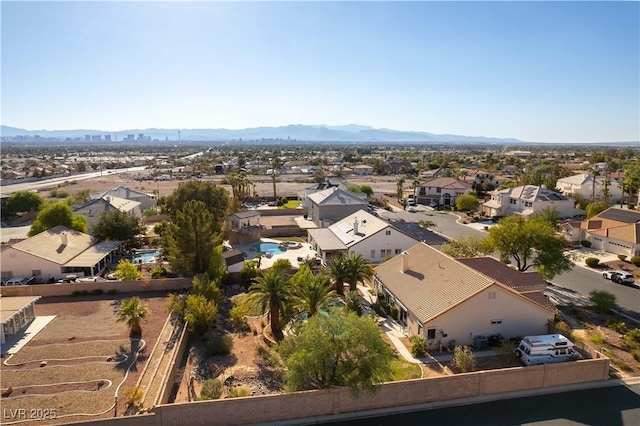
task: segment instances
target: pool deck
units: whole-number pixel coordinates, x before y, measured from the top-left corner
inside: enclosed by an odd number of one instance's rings
[[[302,242],[304,243],[300,243],[302,247],[294,249],[289,249],[279,254],[275,254],[270,258],[263,256],[261,263],[261,269],[266,269],[272,266],[275,261],[279,259],[288,259],[294,268],[298,268],[300,264],[297,259],[301,256],[304,260],[307,257],[316,258],[316,252],[311,247],[309,243]],[[258,252],[250,250],[254,243],[253,244],[243,245],[236,245],[234,248],[238,249],[244,252],[247,256],[245,260],[254,260]],[[284,241],[266,238],[262,238],[261,242],[280,243]]]

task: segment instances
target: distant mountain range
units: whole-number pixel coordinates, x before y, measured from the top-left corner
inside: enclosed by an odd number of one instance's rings
[[[388,129],[378,129],[368,126],[351,124],[344,126],[314,125],[291,125],[276,127],[260,127],[237,130],[221,129],[159,129],[155,128],[141,129],[133,129],[118,131],[109,131],[81,129],[71,130],[29,130],[1,125],[1,137],[29,136],[33,137],[37,135],[43,138],[73,139],[82,138],[86,135],[111,135],[113,141],[122,141],[129,135],[133,135],[137,139],[139,134],[159,140],[178,140],[178,132],[180,132],[180,140],[187,141],[247,142],[264,140],[275,140],[305,142],[327,142],[331,143],[346,142],[377,143],[436,143],[440,142],[459,143],[519,143],[523,141],[512,138],[498,138],[479,136],[468,136],[408,131],[400,131]]]

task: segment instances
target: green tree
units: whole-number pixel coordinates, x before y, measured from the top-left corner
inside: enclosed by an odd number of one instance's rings
[[[222,244],[218,244],[212,251],[209,265],[208,274],[214,280],[220,285],[226,283],[229,277],[229,273],[227,269],[226,263],[222,255],[223,249]]]
[[[293,306],[300,312],[306,312],[311,316],[315,315],[320,309],[327,309],[332,301],[335,301],[338,297],[328,276],[325,275],[313,276],[310,280],[302,282],[300,286],[294,286],[292,297]]]
[[[476,211],[479,205],[479,200],[473,195],[469,194],[465,194],[456,198],[456,208],[461,211]]]
[[[218,379],[209,379],[205,380],[202,386],[200,395],[199,400],[212,400],[219,399],[222,395],[224,390],[224,386],[222,382]]]
[[[323,169],[320,167],[319,167],[315,169],[314,174],[314,182],[319,183],[325,182],[326,178],[326,176]]]
[[[276,270],[283,274],[289,274],[289,271],[291,271],[292,267],[290,260],[283,258],[279,259],[277,259],[272,265],[270,269]]]
[[[31,226],[28,236],[34,236],[44,231],[61,225],[76,231],[86,233],[87,229],[86,221],[84,216],[73,213],[69,205],[64,202],[57,202],[48,205],[40,211]]]
[[[171,216],[174,223],[177,218],[178,212],[183,210],[187,202],[200,201],[205,204],[207,210],[211,213],[215,231],[221,231],[221,223],[225,220],[231,201],[228,191],[224,188],[213,183],[197,180],[190,181],[181,183],[175,191],[165,199],[164,208]]]
[[[557,208],[552,206],[550,206],[545,208],[538,212],[534,213],[531,217],[539,218],[551,224],[555,228],[560,218],[560,214]]]
[[[310,265],[303,263],[295,273],[291,276],[290,281],[291,284],[294,289],[301,288],[306,282],[311,281],[314,277]]]
[[[344,284],[348,277],[348,271],[346,259],[344,255],[334,257],[329,264],[329,271],[330,275],[334,281],[335,285],[335,289],[338,295],[344,295]]]
[[[595,309],[600,312],[606,313],[615,308],[617,303],[617,299],[615,295],[607,291],[602,290],[592,290],[589,294],[589,299],[593,304]]]
[[[19,213],[37,211],[41,209],[44,204],[44,198],[37,193],[30,191],[18,191],[10,196],[7,200],[6,205],[6,211],[9,216]]]
[[[454,238],[441,246],[441,251],[450,256],[456,258],[464,258],[482,256],[490,254],[492,252],[492,248],[487,245],[487,238],[470,235],[463,235]]]
[[[191,294],[204,296],[208,301],[213,301],[217,305],[222,305],[224,298],[218,280],[214,279],[210,279],[209,275],[205,273],[201,278],[194,277],[192,281],[192,285]]]
[[[367,197],[372,197],[374,193],[373,189],[370,185],[362,184],[364,185],[360,185],[360,192],[361,192],[367,195]]]
[[[125,322],[130,329],[130,337],[135,338],[141,338],[142,335],[141,322],[149,312],[149,310],[139,297],[135,296],[122,301],[118,309],[116,322]]]
[[[347,272],[345,281],[350,284],[350,290],[356,290],[357,283],[373,277],[373,269],[369,260],[364,258],[361,254],[352,252],[346,256],[346,264]]]
[[[314,388],[327,389],[336,386],[347,386],[356,397],[362,389],[374,393],[376,384],[383,383],[391,378],[391,363],[394,358],[393,350],[385,343],[376,324],[367,317],[360,317],[343,309],[336,309],[329,315],[317,315],[310,318],[302,327],[299,334],[288,336],[279,348],[287,367],[286,388],[291,391]]]
[[[277,173],[278,169],[282,166],[282,162],[281,161],[275,154],[271,160],[271,176],[273,188],[273,196],[277,201],[277,188],[276,184],[277,180]]]
[[[138,269],[137,265],[135,265],[128,259],[120,260],[113,274],[119,279],[123,281],[132,281],[139,280],[143,277],[141,273]]]
[[[402,177],[397,181],[397,199],[399,203],[403,198],[404,192],[403,186],[404,188],[405,179],[406,178]]]
[[[185,203],[182,209],[177,212],[175,223],[169,225],[164,242],[168,253],[168,259],[174,271],[189,275],[209,271],[211,260],[215,247],[221,243],[222,236],[217,232],[213,216],[202,201],[193,200]]]
[[[262,313],[269,313],[271,330],[276,339],[281,340],[283,336],[282,331],[282,322],[281,314],[288,311],[291,305],[292,294],[291,293],[291,286],[286,276],[281,271],[277,270],[269,269],[261,276],[254,278],[254,283],[249,289],[247,301],[248,304],[258,307]]]
[[[571,261],[564,252],[564,238],[556,233],[555,228],[547,221],[538,217],[533,217],[525,220],[522,216],[514,215],[501,219],[498,224],[488,230],[489,237],[487,242],[493,250],[499,252],[501,261],[508,264],[514,258],[518,271],[525,271],[532,267],[545,279],[551,279],[557,274],[571,270],[573,265]]]
[[[601,213],[610,207],[603,201],[597,201],[599,202],[594,202],[587,205],[585,210],[586,212],[587,219],[591,218]]]
[[[106,240],[123,241],[125,247],[133,247],[137,245],[136,237],[145,233],[146,229],[142,224],[139,217],[130,215],[117,209],[104,211],[92,230],[93,235],[100,240]]]
[[[185,304],[184,318],[187,323],[189,331],[198,335],[203,335],[209,328],[215,324],[218,311],[218,307],[213,300],[208,300],[205,296],[198,294],[190,294],[186,297]]]

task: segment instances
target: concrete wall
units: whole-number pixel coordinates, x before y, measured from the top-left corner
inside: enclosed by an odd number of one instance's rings
[[[609,358],[546,365],[485,371],[441,377],[389,383],[380,386],[374,395],[363,393],[355,400],[347,389],[337,389],[287,394],[164,405],[156,407],[153,415],[103,420],[98,424],[124,426],[161,426],[177,424],[183,424],[186,418],[191,426],[208,425],[214,421],[219,426],[286,420],[401,406],[480,396],[484,395],[604,380],[608,380]]]
[[[69,296],[74,291],[80,291],[85,290],[89,292],[96,289],[102,289],[105,294],[111,290],[115,290],[119,293],[124,293],[150,291],[169,291],[180,290],[184,288],[190,288],[192,284],[192,278],[175,278],[173,279],[149,279],[137,281],[107,281],[57,284],[50,284],[4,287],[0,287],[0,294],[3,296]]]
[[[301,228],[296,225],[274,225],[269,228],[264,229],[259,233],[263,237],[286,236],[306,236],[306,230]]]
[[[171,361],[169,365],[169,369],[164,376],[166,381],[163,385],[159,399],[159,404],[167,404],[170,398],[174,385],[179,382],[180,377],[176,377],[177,372],[180,367],[181,362],[189,346],[189,333],[187,329],[188,324],[184,321],[182,328],[178,342],[177,341],[178,348],[174,353]]]
[[[267,209],[263,210],[256,210],[262,216],[302,216],[307,213],[307,209]]]

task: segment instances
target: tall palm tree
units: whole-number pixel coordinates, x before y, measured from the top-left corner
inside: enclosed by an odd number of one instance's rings
[[[592,172],[592,193],[591,202],[593,203],[595,200],[595,195],[596,181],[596,177],[600,175],[600,173],[597,169],[593,169]]]
[[[293,298],[295,307],[301,312],[306,312],[311,316],[315,315],[320,309],[327,308],[331,302],[337,300],[338,296],[334,289],[329,276],[325,275],[318,275],[307,281],[303,282],[301,286],[295,289]]]
[[[329,264],[329,269],[330,275],[333,279],[335,283],[335,290],[338,295],[344,295],[344,284],[347,278],[348,270],[347,268],[346,257],[343,255],[333,258]]]
[[[603,195],[605,203],[608,205],[609,199],[610,194],[611,196],[611,192],[609,189],[611,182],[609,179],[603,179],[601,182],[602,187],[601,191]]]
[[[373,269],[368,259],[364,258],[360,253],[352,253],[347,256],[345,261],[346,263],[347,275],[346,280],[350,285],[350,290],[355,290],[357,283],[373,276]]]
[[[118,309],[118,314],[116,322],[125,322],[130,328],[130,337],[135,338],[140,338],[142,334],[140,323],[149,312],[148,308],[142,302],[139,297],[135,296],[123,301]]]
[[[274,199],[278,200],[277,199],[276,183],[277,169],[281,166],[281,162],[279,158],[274,155],[274,156],[271,161],[271,168],[272,166],[271,175],[273,187],[273,193]]]
[[[420,185],[420,179],[417,178],[413,180],[412,186],[413,192],[413,197],[415,201],[416,199],[416,195],[417,189]]]
[[[404,177],[402,177],[398,180],[397,185],[397,194],[398,202],[400,202],[402,200],[403,196],[403,186],[405,182],[405,181]]]
[[[275,338],[279,340],[283,338],[281,323],[281,314],[287,311],[291,301],[291,286],[289,282],[288,277],[279,270],[269,269],[264,274],[253,279],[254,282],[249,289],[247,302],[250,304],[258,307],[263,313],[268,311],[270,320],[270,324],[272,332]]]

